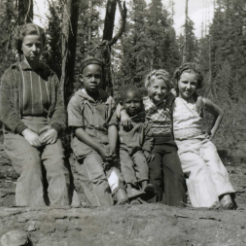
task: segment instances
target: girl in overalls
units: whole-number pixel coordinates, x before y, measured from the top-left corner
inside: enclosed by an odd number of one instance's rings
[[[177,91],[177,96],[173,108],[173,130],[176,143],[178,147],[178,151],[184,173],[190,177],[186,181],[191,202],[194,207],[211,207],[221,205],[226,209],[232,209],[236,207],[233,201],[232,196],[235,192],[230,182],[228,173],[220,159],[215,146],[211,141],[214,137],[222,120],[223,114],[222,110],[208,99],[206,98],[197,97],[196,90],[202,87],[203,78],[201,73],[196,64],[190,63],[185,63],[178,68],[175,72],[174,77],[176,81]],[[203,130],[203,110],[206,110],[214,116],[213,124],[209,132],[206,135]]]

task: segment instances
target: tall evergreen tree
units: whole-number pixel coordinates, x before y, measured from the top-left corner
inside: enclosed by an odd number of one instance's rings
[[[246,126],[241,123],[246,121],[246,112],[245,107],[246,101],[244,93],[246,86],[246,73],[245,69],[246,63],[246,35],[245,31],[246,15],[246,8],[244,0],[218,0],[216,6],[214,18],[210,30],[211,50],[210,54],[211,58],[211,72],[212,76],[211,93],[212,98],[218,105],[224,109],[225,115],[221,132],[218,139],[221,139],[221,146],[228,148],[232,148],[240,138],[245,138]]]
[[[130,11],[128,20],[127,25],[127,29],[121,40],[123,57],[122,58],[122,65],[121,69],[124,76],[124,80],[129,81],[134,80],[136,83],[144,72],[145,74],[149,51],[148,48],[148,40],[145,34],[147,30],[146,23],[146,15],[147,13],[146,8],[146,4],[144,0],[133,0],[130,4]]]
[[[173,22],[169,15],[168,11],[163,6],[161,0],[154,0],[147,6],[145,0],[136,0],[131,2],[131,9],[128,22],[128,29],[122,40],[123,52],[123,56],[121,69],[125,75],[125,80],[132,80],[136,83],[139,83],[147,72],[152,69],[164,68],[165,69],[172,73],[175,67],[179,65],[179,56],[177,47],[176,36],[173,26],[172,27]]]
[[[196,62],[199,50],[198,49],[198,41],[194,33],[194,22],[190,19],[188,17],[186,24],[182,27],[186,28],[186,31],[184,35],[182,33],[178,38],[179,48],[181,56],[183,56],[183,52],[186,52],[186,62]],[[186,40],[184,36],[185,34],[186,36]]]

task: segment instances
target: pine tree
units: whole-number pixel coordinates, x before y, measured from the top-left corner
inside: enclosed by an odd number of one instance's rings
[[[147,6],[145,0],[136,0],[131,2],[131,9],[128,22],[127,30],[121,41],[123,48],[123,56],[121,70],[124,75],[123,80],[130,81],[134,81],[138,86],[142,86],[142,80],[146,73],[153,69],[157,69],[162,68],[167,70],[171,73],[179,64],[179,60],[180,60],[177,47],[176,36],[174,29],[172,26],[173,22],[169,15],[168,11],[163,7],[162,2],[158,0],[154,0]]]
[[[186,23],[187,24],[182,27],[186,28],[186,40],[184,39],[184,35],[181,34],[178,39],[179,46],[179,50],[181,54],[181,56],[183,56],[183,52],[186,52],[186,62],[195,62],[197,61],[198,51],[198,41],[194,33],[194,22],[190,19],[188,18]],[[186,47],[183,46],[187,45],[186,46]],[[185,43],[186,41],[186,45]]]
[[[126,32],[123,35],[121,40],[123,56],[121,69],[123,73],[125,81],[135,81],[136,83],[140,80],[142,75],[146,72],[146,68],[147,58],[149,56],[148,45],[148,40],[145,34],[147,29],[146,28],[146,4],[144,0],[134,0],[130,3],[131,9],[129,15]]]
[[[221,130],[218,138],[222,141],[220,144],[226,148],[231,148],[235,146],[239,140],[245,138],[246,127],[244,123],[246,119],[246,114],[245,109],[246,99],[244,94],[246,87],[246,73],[245,69],[246,63],[246,35],[245,31],[246,17],[246,8],[244,0],[218,0],[216,6],[214,18],[210,30],[211,49],[210,56],[211,56],[212,92],[211,97],[218,105],[224,109],[225,115]]]
[[[103,2],[99,0],[80,0],[80,11],[78,21],[77,46],[76,44],[76,60],[74,74],[74,90],[77,90],[81,85],[79,78],[79,70],[80,64],[83,59],[89,55],[94,55],[96,50],[97,46],[101,41],[99,31],[102,25],[102,21],[100,17],[99,8],[104,6]]]

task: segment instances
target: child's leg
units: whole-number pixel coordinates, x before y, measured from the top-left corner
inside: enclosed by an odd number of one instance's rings
[[[228,173],[217,152],[216,148],[212,142],[208,140],[206,140],[202,142],[201,147],[201,154],[209,170],[212,179],[215,185],[218,196],[229,193],[235,193],[235,191],[231,185]]]
[[[142,152],[143,151],[137,151],[132,157],[132,158],[134,165],[135,172],[138,182],[147,181],[149,180],[149,168],[145,157]]]
[[[200,141],[198,140],[192,141],[194,140],[186,140],[178,143],[178,152],[182,167],[184,173],[190,177],[186,180],[189,196],[193,207],[210,207],[219,202],[217,193],[214,184],[212,180],[208,169],[204,161],[200,155]]]
[[[216,148],[212,142],[208,140],[204,140],[201,144],[201,154],[209,170],[212,179],[216,189],[217,193],[221,200],[222,205],[226,207],[230,207],[231,204],[233,204],[232,197],[228,194],[234,194],[235,192],[231,184],[228,173],[217,152]]]
[[[136,177],[136,173],[135,173],[133,160],[125,150],[120,150],[120,157],[121,171],[123,175],[125,181],[127,185],[127,194],[129,199],[131,200],[136,198],[144,194],[144,192],[143,191],[138,189],[138,182]]]
[[[51,206],[62,206],[69,205],[69,196],[68,191],[70,183],[70,179],[68,170],[65,166],[64,159],[64,151],[62,145],[61,140],[57,140],[56,143],[47,145],[45,146],[42,155],[41,153],[41,158],[46,171],[46,175],[48,183],[48,195]]]
[[[4,148],[5,152],[11,160],[12,165],[15,170],[20,176],[17,181],[15,192],[15,200],[17,206],[24,206],[37,207],[46,206],[44,199],[43,182],[41,166],[40,154],[38,150],[34,147],[29,144],[23,137],[17,134],[8,133],[10,137],[4,137]]]
[[[80,175],[80,180],[86,196],[91,205],[96,206],[112,206],[113,204],[113,199],[111,195],[110,188],[105,174],[102,165],[103,160],[102,159],[100,155],[95,152],[93,152],[93,153],[89,155],[84,159],[82,164],[76,162],[76,168]]]
[[[163,197],[163,178],[162,159],[162,145],[155,145],[152,152],[155,156],[155,159],[148,164],[149,166],[149,173],[150,179],[149,181],[154,187],[156,195],[149,201],[151,202],[155,202],[162,201]]]
[[[137,180],[134,169],[134,164],[132,159],[129,155],[127,151],[123,150],[120,150],[120,164],[121,172],[126,183],[126,184],[130,184],[136,187],[137,185]]]
[[[143,190],[148,193],[154,193],[154,186],[151,184],[149,184],[149,168],[145,157],[142,152],[143,151],[137,151],[132,157],[133,162],[136,175],[138,182],[140,183]]]
[[[119,169],[116,167],[111,167],[110,169],[106,171],[106,174],[111,191],[113,196],[115,195],[117,199],[117,204],[120,205],[128,203],[128,198],[125,189],[125,183],[123,179]]]
[[[162,159],[164,168],[164,181],[166,200],[166,204],[172,206],[184,206],[184,203],[186,203],[186,197],[185,182],[184,175],[182,170],[180,161],[175,146],[169,146],[165,145],[164,144],[163,149],[164,154]]]

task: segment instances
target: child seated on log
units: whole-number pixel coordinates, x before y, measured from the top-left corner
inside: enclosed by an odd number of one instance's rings
[[[223,209],[235,209],[236,205],[233,199],[235,192],[230,182],[229,176],[225,167],[220,159],[215,146],[211,141],[214,137],[222,120],[223,112],[221,109],[207,98],[199,97],[196,94],[197,89],[201,88],[203,83],[203,77],[197,65],[193,63],[185,63],[176,70],[174,75],[176,82],[177,97],[175,100],[173,111],[173,128],[175,140],[178,147],[178,151],[184,173],[190,177],[186,181],[191,202],[194,207],[217,207],[221,204]],[[208,134],[204,134],[203,123],[203,111],[205,110],[212,114],[214,118],[212,126]],[[200,110],[198,106],[200,104]]]
[[[140,196],[143,198],[148,198],[154,194],[154,188],[152,184],[149,184],[149,170],[147,162],[151,161],[154,157],[151,153],[154,144],[154,140],[151,136],[150,131],[150,127],[145,118],[142,99],[140,90],[135,86],[131,85],[127,85],[122,88],[120,93],[121,99],[121,103],[124,109],[131,119],[132,127],[133,128],[129,130],[125,130],[122,125],[119,125],[119,137],[120,151],[119,151],[121,167],[122,174],[127,185],[127,193],[130,200]]]
[[[150,183],[154,186],[156,194],[151,201],[154,202],[161,202],[171,206],[183,206],[186,201],[186,191],[184,175],[182,170],[180,161],[177,152],[177,146],[175,143],[172,131],[172,105],[175,98],[171,91],[171,85],[168,72],[162,69],[154,70],[146,76],[145,85],[149,96],[142,98],[147,120],[149,121],[151,128],[151,134],[154,139],[154,146],[152,152],[155,156],[154,160],[150,161],[149,165],[150,179]],[[131,122],[125,110],[121,110],[120,114],[122,123],[125,128],[131,127],[132,121]]]
[[[94,57],[90,57],[82,61],[81,68],[81,79],[84,88],[77,91],[72,97],[68,105],[68,125],[73,128],[75,136],[72,140],[71,145],[75,156],[77,160],[75,165],[80,177],[80,181],[86,196],[91,205],[98,206],[110,206],[114,204],[112,195],[116,194],[118,204],[123,204],[128,201],[126,193],[124,189],[124,182],[114,160],[115,158],[117,138],[117,120],[112,118],[115,106],[114,99],[110,96],[102,89],[103,67],[102,61]],[[109,165],[108,171],[104,169],[104,164]]]

